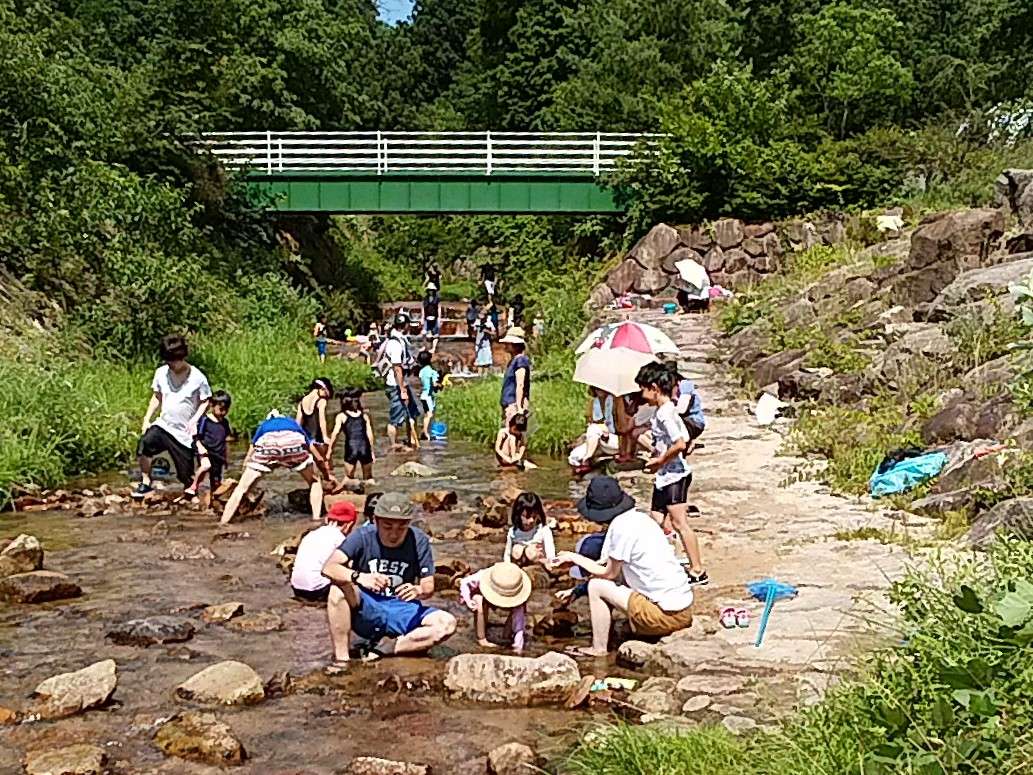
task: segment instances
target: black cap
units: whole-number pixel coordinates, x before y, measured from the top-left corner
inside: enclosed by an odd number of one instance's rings
[[[577,507],[580,514],[590,521],[598,523],[608,523],[621,514],[633,508],[635,504],[634,498],[624,492],[617,480],[610,476],[595,477],[589,483],[586,496],[578,502]]]

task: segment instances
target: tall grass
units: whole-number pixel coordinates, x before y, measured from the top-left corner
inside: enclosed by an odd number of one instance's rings
[[[935,560],[926,570],[912,570],[892,587],[891,598],[899,607],[900,619],[880,623],[880,631],[892,630],[892,644],[861,657],[855,673],[846,677],[815,706],[792,716],[776,731],[733,741],[719,730],[701,728],[673,736],[642,728],[610,727],[584,737],[559,770],[570,775],[633,773],[691,773],[759,775],[922,775],[1027,773],[1033,750],[1033,671],[1029,670],[1028,653],[1033,634],[1033,543],[1004,541],[995,544],[987,558],[959,557],[951,561]]]
[[[149,397],[150,382],[157,363],[119,363],[61,354],[49,359],[26,359],[6,363],[0,374],[0,506],[29,484],[52,488],[69,477],[107,469],[130,462]],[[206,372],[213,389],[226,388],[234,398],[230,419],[234,427],[247,432],[272,408],[288,409],[316,375],[327,375],[338,385],[371,386],[373,376],[367,366],[334,358],[320,366],[312,346],[295,335],[295,328],[283,330],[259,326],[244,335],[199,337],[192,345],[191,361]]]
[[[533,381],[531,401],[532,409],[531,432],[528,439],[529,453],[552,456],[565,455],[571,444],[585,429],[585,408],[588,399],[585,386],[571,382],[569,372],[565,375]],[[484,444],[492,444],[503,421],[500,404],[501,378],[491,377],[451,388],[440,394],[438,414],[449,425],[450,433]]]

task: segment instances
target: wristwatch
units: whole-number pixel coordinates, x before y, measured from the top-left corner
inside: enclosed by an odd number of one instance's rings
[[[353,569],[351,575],[351,583],[357,583],[358,579],[361,574],[357,569]]]

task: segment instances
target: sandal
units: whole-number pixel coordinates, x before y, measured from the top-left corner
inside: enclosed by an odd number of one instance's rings
[[[599,659],[606,658],[607,654],[598,655],[590,652],[584,647],[569,646],[563,650],[565,654],[574,658],[578,658],[585,659],[589,658],[594,659]]]
[[[748,628],[750,625],[750,613],[747,609],[741,608],[735,611],[734,616],[736,624],[739,628]]]
[[[726,629],[735,629],[738,625],[737,612],[735,608],[731,607],[726,607],[721,609],[719,619],[721,625]]]
[[[350,670],[351,660],[335,660],[325,667],[323,672],[328,677],[334,677],[346,674]]]

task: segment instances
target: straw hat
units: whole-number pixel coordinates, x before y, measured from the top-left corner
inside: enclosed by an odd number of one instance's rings
[[[527,573],[513,562],[499,562],[480,573],[480,593],[489,604],[501,608],[514,608],[521,605],[527,601],[532,591],[532,583]]]
[[[507,331],[506,335],[501,339],[499,341],[504,344],[508,343],[524,345],[526,344],[525,337],[525,333],[522,327],[518,326],[511,326]]]

